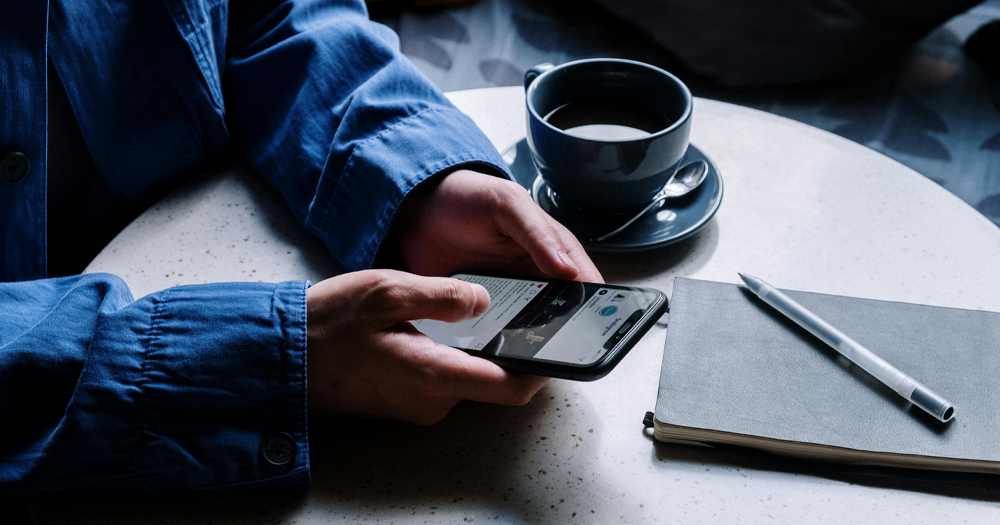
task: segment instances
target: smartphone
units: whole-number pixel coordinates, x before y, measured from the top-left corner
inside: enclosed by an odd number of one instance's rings
[[[479,317],[455,323],[424,319],[411,322],[417,329],[435,341],[492,361],[510,370],[565,379],[587,381],[599,379],[609,373],[667,309],[668,303],[666,295],[655,289],[570,281],[504,278],[465,274],[457,274],[450,277],[485,286],[492,300],[487,311]]]

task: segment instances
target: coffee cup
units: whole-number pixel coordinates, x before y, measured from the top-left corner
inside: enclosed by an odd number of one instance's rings
[[[530,69],[525,74],[527,125],[527,140],[535,166],[542,177],[560,201],[586,210],[627,211],[649,203],[677,170],[688,147],[693,98],[688,88],[675,76],[659,68],[639,62],[619,59],[587,59],[558,65],[543,64]]]

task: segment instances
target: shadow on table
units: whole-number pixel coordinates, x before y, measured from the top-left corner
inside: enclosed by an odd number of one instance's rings
[[[679,242],[651,250],[633,253],[591,253],[590,255],[607,282],[633,282],[664,275],[691,275],[706,265],[718,247],[720,236],[720,232],[717,221],[713,220],[693,236]]]
[[[744,469],[800,475],[809,475],[857,485],[900,490],[989,502],[1000,502],[1000,476],[987,474],[943,472],[885,467],[853,466],[784,457],[745,447],[721,445],[714,447],[706,447],[656,442],[650,429],[644,433],[654,445],[652,460],[657,463],[667,462],[693,464],[724,469]]]
[[[281,523],[284,516],[293,512],[305,502],[307,494],[305,487],[285,487],[273,489],[238,492],[208,492],[128,495],[88,494],[39,498],[31,503],[34,525],[75,524],[115,525],[138,524],[222,524]]]
[[[387,521],[429,520],[437,522],[462,522],[462,515],[496,515],[501,522],[534,522],[547,519],[568,519],[580,512],[588,512],[591,495],[607,492],[600,479],[584,479],[582,463],[599,449],[602,428],[586,428],[585,415],[596,410],[573,383],[552,381],[525,407],[507,407],[468,402],[460,403],[444,421],[429,428],[394,422],[345,418],[309,418],[313,484],[309,486],[239,492],[150,495],[79,495],[47,498],[34,502],[34,513],[37,524],[67,523],[134,524],[281,523],[360,521],[369,517]]]
[[[468,402],[458,405],[441,424],[424,428],[400,423],[333,419],[309,423],[314,452],[314,476],[310,495],[312,511],[336,520],[360,520],[376,508],[382,521],[427,519],[443,522],[462,522],[464,516],[493,516],[501,522],[536,522],[542,519],[568,519],[580,512],[590,512],[588,494],[605,492],[600,479],[586,479],[584,461],[599,449],[602,428],[587,428],[584,415],[596,412],[584,395],[570,382],[552,381],[525,407],[507,407]]]

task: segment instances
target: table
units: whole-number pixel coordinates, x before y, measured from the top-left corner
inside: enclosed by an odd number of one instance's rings
[[[462,403],[441,423],[428,429],[394,422],[314,418],[309,421],[314,483],[310,487],[257,493],[113,498],[75,497],[33,507],[39,523],[247,523],[395,522],[452,523],[469,521],[598,523],[621,522],[741,523],[746,522],[926,523],[995,522],[1000,518],[1000,489],[818,473],[750,454],[655,443],[640,421],[655,402],[665,328],[656,326],[609,377],[593,383],[553,381],[524,408]],[[1000,311],[1000,230],[963,202],[919,174],[875,152],[824,131],[758,111],[704,99],[695,100],[692,140],[719,164],[727,194],[715,219],[699,234],[679,244],[640,254],[594,256],[608,282],[650,286],[670,292],[675,275],[737,283],[737,270],[762,276],[780,287],[871,298]],[[140,216],[96,258],[87,271],[110,271],[123,277],[137,296],[176,284],[231,280],[321,279],[341,271],[319,244],[300,230],[277,196],[242,170],[229,167],[180,189]],[[449,93],[449,98],[475,120],[500,150],[524,135],[523,92],[516,87]]]

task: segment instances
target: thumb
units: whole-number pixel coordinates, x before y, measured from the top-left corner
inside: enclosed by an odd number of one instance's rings
[[[371,316],[376,318],[386,325],[390,325],[417,319],[431,319],[449,322],[455,322],[476,317],[486,312],[490,303],[490,296],[486,289],[480,285],[466,282],[458,279],[438,277],[424,277],[402,272],[392,272],[388,278],[382,278],[371,288],[366,298],[366,308]]]

